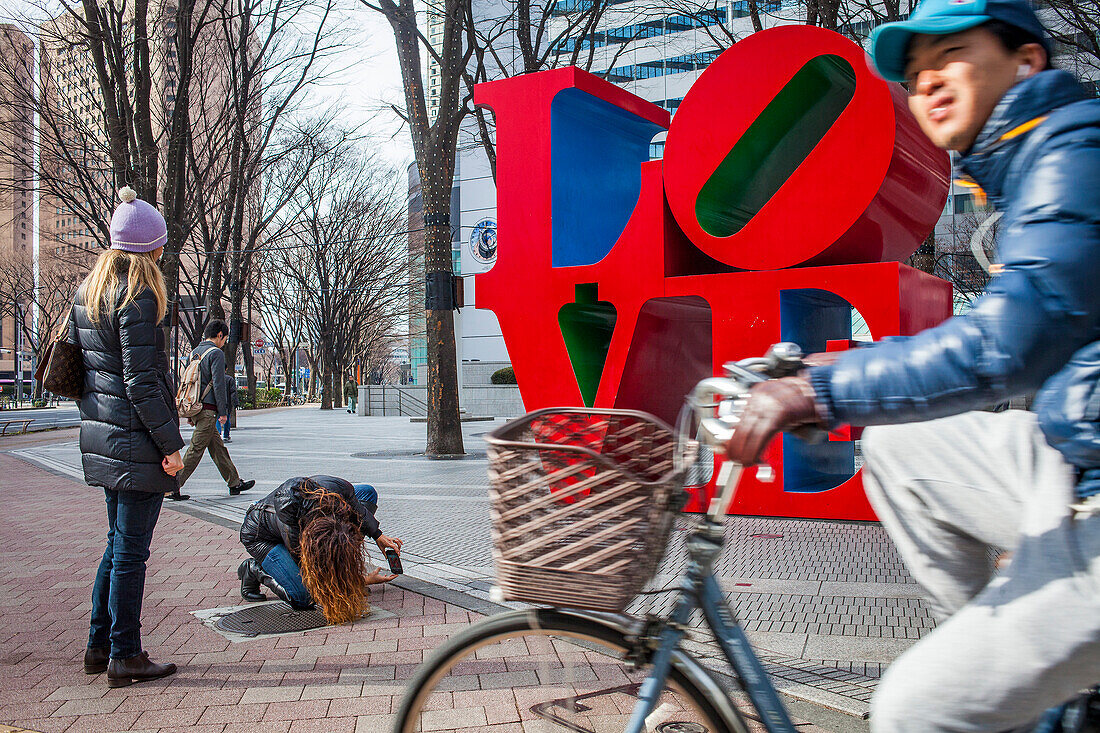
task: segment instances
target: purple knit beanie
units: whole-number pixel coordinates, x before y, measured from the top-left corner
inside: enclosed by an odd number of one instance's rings
[[[135,190],[126,185],[118,193],[122,201],[113,214],[110,227],[111,249],[115,249],[138,253],[150,252],[165,245],[167,237],[166,224],[163,217],[154,206],[138,198]]]

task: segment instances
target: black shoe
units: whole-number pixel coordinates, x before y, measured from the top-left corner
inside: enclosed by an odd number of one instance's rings
[[[254,602],[264,601],[268,598],[260,591],[260,578],[262,572],[254,558],[249,558],[241,563],[237,572],[238,576],[241,581],[240,593],[243,600]]]
[[[108,669],[109,648],[88,647],[85,652],[83,660],[83,664],[84,672],[89,675],[102,673]]]
[[[234,487],[229,487],[229,492],[231,496],[237,495],[254,487],[256,483],[255,479],[254,480],[243,481]]]
[[[173,501],[185,501],[190,499],[190,495],[183,494],[178,490],[168,495],[168,498]]]
[[[138,655],[122,660],[110,658],[107,670],[107,682],[109,687],[114,688],[128,686],[134,683],[156,679],[168,676],[175,673],[178,669],[174,663],[161,664],[155,663],[150,660],[147,652],[143,651]]]

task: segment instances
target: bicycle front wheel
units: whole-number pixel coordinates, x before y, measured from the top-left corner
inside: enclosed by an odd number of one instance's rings
[[[448,641],[416,672],[398,712],[394,733],[456,732],[537,733],[608,733],[624,731],[637,699],[638,688],[648,674],[645,668],[635,669],[623,658],[629,646],[623,631],[596,618],[548,609],[507,613],[486,619]],[[647,722],[646,730],[661,733],[739,733],[747,729],[728,700],[697,665],[686,672],[674,666],[657,706]]]

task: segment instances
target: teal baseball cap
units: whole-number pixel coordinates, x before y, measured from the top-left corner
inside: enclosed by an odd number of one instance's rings
[[[871,57],[876,68],[886,80],[904,82],[908,47],[914,35],[947,35],[964,31],[992,20],[997,20],[1033,35],[1046,49],[1049,55],[1051,50],[1049,38],[1030,5],[1024,0],[923,0],[906,21],[888,23],[876,28],[871,37]]]

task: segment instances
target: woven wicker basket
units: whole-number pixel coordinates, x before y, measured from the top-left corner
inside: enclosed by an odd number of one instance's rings
[[[663,555],[671,523],[670,504],[681,488],[672,464],[676,440],[670,428],[651,415],[636,411],[554,408],[528,413],[485,436],[488,444],[492,526],[497,583],[508,600],[614,612],[622,611],[652,576]]]

